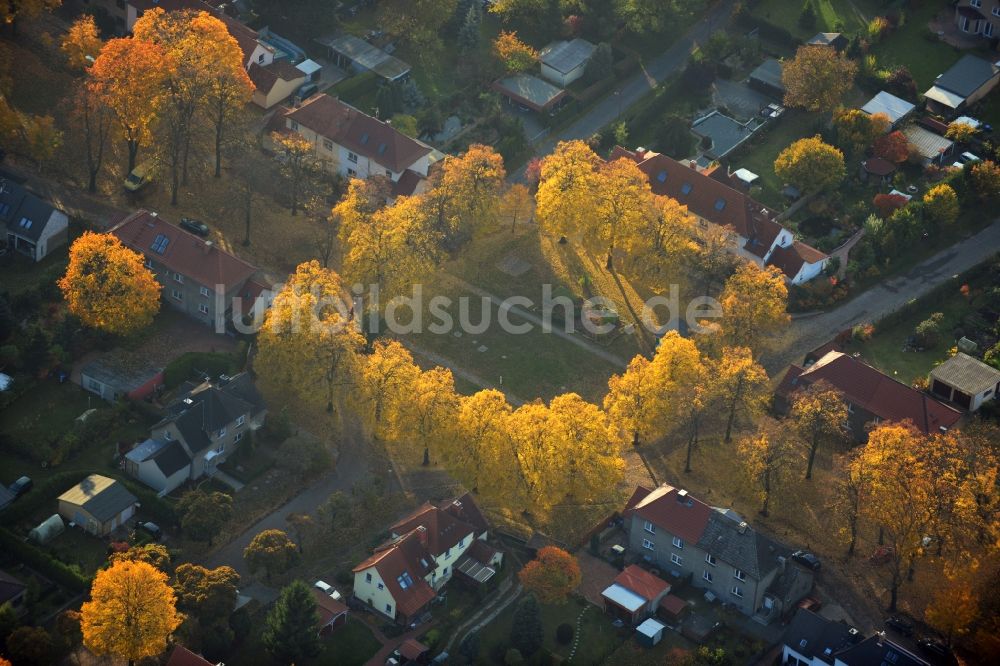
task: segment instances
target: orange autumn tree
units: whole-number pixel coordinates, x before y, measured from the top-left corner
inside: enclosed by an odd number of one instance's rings
[[[508,74],[512,74],[524,71],[531,68],[537,60],[538,54],[534,48],[519,39],[516,32],[502,31],[493,43],[495,55]]]
[[[111,235],[86,232],[74,242],[70,250],[70,259],[66,274],[58,282],[71,313],[79,317],[85,325],[114,334],[129,335],[149,326],[159,309],[160,286],[153,275],[143,264],[143,256],[123,246],[117,238]]]
[[[539,601],[550,604],[565,602],[569,595],[581,582],[581,571],[576,558],[565,550],[549,545],[539,550],[536,558],[528,563],[518,574],[522,584],[526,589],[535,594]]]
[[[130,666],[139,660],[161,654],[167,648],[167,640],[183,620],[176,610],[176,598],[174,590],[167,584],[167,575],[146,562],[136,561],[120,561],[97,573],[91,589],[91,600],[83,604],[81,611],[81,627],[84,645],[99,657],[105,655],[128,660]]]
[[[103,45],[93,16],[83,15],[75,21],[66,34],[61,44],[61,49],[66,57],[68,65],[73,69],[82,70],[86,68],[88,64],[98,56]]]

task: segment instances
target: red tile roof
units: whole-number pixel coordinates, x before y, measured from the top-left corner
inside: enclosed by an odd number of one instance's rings
[[[166,666],[215,666],[213,663],[194,653],[181,645],[176,645],[171,654]]]
[[[318,94],[305,101],[301,106],[286,113],[286,117],[328,139],[397,173],[403,172],[419,160],[430,153],[432,149],[398,131],[389,124],[372,117],[337,99],[325,94]]]
[[[417,660],[431,649],[413,638],[409,638],[402,643],[398,649],[401,655],[408,660]]]
[[[348,607],[342,602],[334,598],[317,588],[313,588],[313,591],[317,606],[317,612],[319,619],[319,628],[325,627],[339,616],[348,612]]]
[[[305,79],[306,75],[295,67],[291,62],[285,59],[278,59],[265,67],[253,62],[248,69],[248,75],[255,88],[266,95],[270,92],[278,80],[291,81],[298,79]]]
[[[812,264],[821,262],[826,259],[827,255],[804,243],[796,241],[790,246],[775,248],[767,263],[775,266],[791,279],[797,276],[803,264]]]
[[[424,578],[437,566],[423,541],[425,537],[418,528],[377,548],[374,554],[353,568],[352,572],[357,573],[374,567],[396,603],[397,611],[408,617],[415,615],[436,595],[434,591]],[[402,588],[399,579],[404,573],[408,574],[412,582],[406,589]]]
[[[398,180],[393,183],[391,194],[393,197],[406,196],[411,196],[416,192],[417,188],[424,177],[411,169],[406,169],[402,174]]]
[[[486,523],[470,495],[466,494],[459,498],[444,502],[437,506],[427,502],[413,512],[390,527],[391,532],[400,536],[421,526],[426,529],[429,550],[432,554],[439,555],[458,544],[460,540],[470,536],[474,539],[486,531]]]
[[[878,176],[886,176],[895,172],[897,168],[896,165],[881,157],[872,157],[863,162],[863,166],[868,173]]]
[[[689,543],[696,543],[701,537],[708,523],[711,507],[683,491],[666,484],[664,484],[654,490],[650,491],[630,508],[625,513],[633,513]]]
[[[244,284],[257,270],[254,266],[208,242],[169,223],[155,213],[142,209],[130,215],[108,231],[128,247],[162,264],[172,271],[180,273],[211,289],[221,283],[227,292]],[[169,241],[161,254],[152,250],[153,243],[162,234]]]
[[[653,601],[665,592],[669,592],[671,588],[670,584],[638,566],[634,564],[626,567],[613,581],[649,601]]]
[[[894,379],[857,359],[837,351],[830,351],[807,369],[792,365],[775,392],[787,398],[796,390],[819,381],[825,381],[843,394],[845,399],[885,421],[899,422],[908,421],[921,431],[928,434],[939,432],[940,427],[949,428],[961,419],[962,413],[929,396]]]
[[[659,605],[664,611],[676,617],[680,615],[687,607],[687,603],[681,598],[673,594],[668,594],[662,598]]]

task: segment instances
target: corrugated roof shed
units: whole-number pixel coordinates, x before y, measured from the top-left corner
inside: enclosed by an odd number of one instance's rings
[[[1000,381],[1000,371],[962,352],[958,352],[957,354],[932,370],[930,374],[932,379],[938,380],[971,395],[977,395],[996,386]]]

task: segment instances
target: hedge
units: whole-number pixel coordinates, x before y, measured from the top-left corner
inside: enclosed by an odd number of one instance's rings
[[[176,527],[179,523],[178,515],[173,504],[160,497],[149,488],[138,483],[131,479],[120,477],[116,478],[131,492],[137,497],[141,505],[141,511],[158,523],[162,527]]]
[[[34,513],[47,504],[54,503],[56,498],[69,488],[84,478],[86,474],[80,471],[64,471],[55,474],[44,481],[35,484],[31,490],[0,513],[0,524],[7,525],[12,525],[17,523]]]
[[[233,374],[241,368],[238,360],[233,354],[208,352],[187,352],[172,362],[164,369],[164,382],[168,389],[175,388],[192,377],[196,371],[213,376],[217,376],[221,374]]]
[[[13,555],[16,559],[61,585],[75,592],[83,592],[90,588],[91,580],[74,567],[69,566],[29,543],[18,538],[6,529],[0,528],[0,546],[4,551]]]

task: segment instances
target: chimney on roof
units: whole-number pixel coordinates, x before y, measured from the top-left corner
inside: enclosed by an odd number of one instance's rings
[[[427,530],[422,524],[416,528],[417,535],[420,542],[426,548],[428,544]]]
[[[203,251],[205,255],[208,255],[211,251],[213,247],[213,242],[207,239],[204,243],[203,247]]]
[[[749,526],[748,525],[745,521],[743,521],[739,523],[739,533],[744,535],[747,531]]]
[[[682,504],[686,504],[688,492],[684,489],[677,490],[677,501]]]

